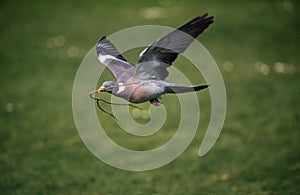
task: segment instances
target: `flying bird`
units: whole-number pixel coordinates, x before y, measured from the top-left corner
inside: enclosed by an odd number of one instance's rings
[[[198,91],[208,87],[208,85],[190,86],[182,86],[165,80],[169,74],[167,68],[171,66],[181,52],[182,54],[194,40],[199,35],[211,24],[213,23],[213,16],[208,17],[208,13],[193,19],[180,27],[157,40],[141,52],[136,66],[130,63],[121,55],[113,44],[105,36],[99,39],[96,45],[96,49],[98,60],[109,69],[116,79],[116,81],[105,81],[99,89],[93,92],[107,92],[133,103],[142,103],[148,101],[153,105],[158,106],[162,103],[160,100],[162,95],[168,93],[172,93],[174,94]]]

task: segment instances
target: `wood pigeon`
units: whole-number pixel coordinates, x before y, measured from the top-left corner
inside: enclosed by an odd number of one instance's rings
[[[116,48],[105,36],[101,38],[96,45],[96,49],[98,60],[109,69],[116,79],[118,81],[105,81],[102,85],[96,92],[107,92],[133,103],[142,103],[148,101],[153,105],[158,106],[160,105],[160,98],[163,94],[170,93],[184,93],[198,91],[207,88],[209,85],[191,86],[181,86],[165,80],[169,73],[168,73],[167,69],[175,60],[179,54],[184,52],[197,36],[201,34],[209,25],[213,23],[213,16],[208,17],[208,13],[197,17],[159,39],[143,50],[139,56],[138,62],[136,66],[130,63],[120,54]]]

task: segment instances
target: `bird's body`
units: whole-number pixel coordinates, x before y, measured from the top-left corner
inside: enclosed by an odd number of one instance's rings
[[[124,83],[117,83],[120,87],[115,88],[112,92],[114,95],[128,100],[129,101],[133,103],[140,103],[154,99],[159,97],[164,93],[165,85],[167,85],[159,80],[150,80],[140,81],[138,82],[133,79],[126,82],[127,84],[128,85],[124,85]],[[139,94],[143,94],[142,96]]]
[[[162,80],[137,80],[133,78],[128,80],[127,79],[126,83],[122,82],[117,82],[113,84],[117,87],[113,87],[111,92],[115,96],[123,98],[133,103],[141,103],[155,99],[166,93],[166,88],[171,86],[175,86],[175,84]]]
[[[105,91],[111,93],[116,96],[127,100],[133,103],[142,103],[147,101],[156,106],[160,105],[160,98],[163,94],[170,93],[183,93],[197,91],[208,87],[208,85],[204,85],[193,87],[180,86],[174,83],[169,82],[164,79],[169,75],[167,69],[177,57],[180,53],[184,52],[197,36],[205,30],[213,21],[213,17],[207,17],[207,13],[202,16],[199,16],[158,40],[148,47],[140,54],[138,64],[135,66],[130,63],[118,52],[116,48],[106,37],[102,37],[97,43],[96,48],[98,60],[108,68],[113,74],[117,80],[116,82],[110,81],[105,81],[98,91],[99,92]]]

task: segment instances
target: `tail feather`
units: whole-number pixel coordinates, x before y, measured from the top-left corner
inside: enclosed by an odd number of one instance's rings
[[[206,88],[210,85],[202,85],[200,86],[191,87],[181,86],[171,86],[167,87],[166,93],[176,93],[174,94],[182,93],[193,92],[201,90]]]

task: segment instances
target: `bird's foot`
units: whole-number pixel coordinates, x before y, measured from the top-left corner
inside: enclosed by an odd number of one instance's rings
[[[160,99],[159,98],[155,98],[155,99],[150,100],[150,103],[155,106],[160,106],[161,104]]]

